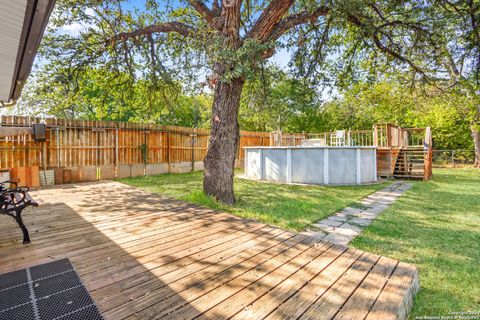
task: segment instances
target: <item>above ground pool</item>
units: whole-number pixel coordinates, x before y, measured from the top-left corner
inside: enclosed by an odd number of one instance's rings
[[[377,181],[376,152],[376,147],[352,147],[348,146],[332,147],[320,147],[301,146],[297,147],[245,147],[245,177],[254,180],[261,180],[278,182],[308,184],[331,185],[349,185],[373,183]]]

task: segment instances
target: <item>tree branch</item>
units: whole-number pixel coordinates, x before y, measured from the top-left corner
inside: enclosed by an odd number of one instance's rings
[[[246,38],[251,38],[263,42],[268,38],[272,31],[276,26],[281,19],[288,11],[293,4],[295,0],[272,0],[265,10],[262,13],[255,23],[251,30],[247,34]]]
[[[412,61],[398,52],[386,46],[382,43],[378,34],[380,32],[376,27],[374,32],[369,32],[365,29],[366,25],[357,17],[349,14],[348,20],[356,26],[360,28],[365,37],[371,38],[376,47],[382,52],[393,57],[401,62],[405,63],[418,73],[422,75],[428,83],[428,77],[426,73],[422,68],[418,66]]]
[[[123,41],[132,38],[134,38],[145,35],[150,35],[156,33],[177,33],[184,36],[191,36],[196,31],[193,27],[183,23],[179,22],[168,22],[164,23],[158,24],[148,26],[134,31],[128,32],[123,32],[116,35],[106,40],[107,45],[115,44],[116,41]]]
[[[209,26],[215,29],[217,29],[217,25],[216,20],[217,16],[202,2],[204,1],[196,0],[188,0],[188,3],[206,20]]]
[[[221,12],[221,8],[219,4],[219,1],[217,0],[213,0],[212,9],[213,10],[211,10],[214,15],[219,16]]]
[[[383,45],[378,36],[378,34],[375,34],[371,37],[376,47],[381,51],[395,58],[400,61],[409,65],[413,69],[424,76],[426,76],[424,70],[419,67],[409,59],[405,57],[398,52],[387,47],[388,46]]]
[[[313,24],[321,16],[326,16],[329,12],[329,7],[321,6],[312,12],[308,12],[304,11],[299,13],[288,16],[280,20],[275,27],[271,32],[266,41],[276,40],[287,31],[295,26],[309,22]]]

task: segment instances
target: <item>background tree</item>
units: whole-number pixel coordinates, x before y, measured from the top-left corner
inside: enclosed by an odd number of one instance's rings
[[[475,166],[480,167],[480,2],[475,0],[457,1],[442,0],[432,7],[433,12],[432,16],[441,22],[441,29],[437,28],[433,26],[432,31],[439,49],[438,61],[444,65],[447,70],[450,77],[450,83],[447,83],[447,88],[452,88],[461,92],[469,97],[473,103],[469,118],[471,132],[475,153]]]
[[[52,116],[63,118],[110,121],[140,122],[193,127],[205,127],[209,125],[211,99],[209,94],[201,93],[187,94],[179,83],[164,83],[160,81],[155,82],[142,78],[132,79],[128,73],[120,72],[113,73],[101,68],[86,68],[74,77],[66,70],[52,64],[43,65],[38,67],[34,78],[29,81],[21,100],[17,107],[13,110],[14,114],[22,114],[32,116]]]
[[[248,80],[245,84],[242,95],[240,109],[239,119],[241,128],[245,130],[260,131],[267,131],[280,130],[288,132],[312,132],[318,130],[320,124],[323,120],[319,112],[321,104],[320,96],[317,87],[314,83],[301,79],[297,79],[287,72],[275,66],[270,66],[263,70],[254,78]]]

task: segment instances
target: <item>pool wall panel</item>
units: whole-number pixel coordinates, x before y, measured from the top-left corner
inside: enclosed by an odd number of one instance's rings
[[[361,155],[360,159],[361,177],[361,181],[376,181],[376,154],[375,150],[367,149],[363,149],[365,150],[360,149],[360,153]]]
[[[376,155],[376,147],[257,147],[246,147],[245,152],[245,176],[249,179],[293,183],[318,184],[347,185],[377,182]]]
[[[329,166],[328,164],[329,182],[331,184],[355,184],[356,182],[355,154],[355,149],[329,149]]]
[[[261,160],[261,156],[262,150],[256,149],[250,149],[246,151],[245,156],[245,173],[248,179],[259,180],[263,179],[261,170],[262,170]]]
[[[292,171],[292,181],[290,182],[296,183],[319,184],[324,184],[324,173],[323,175],[324,167],[324,149],[314,149],[310,150],[300,149],[292,149],[291,161],[292,163],[291,169]]]
[[[287,151],[284,149],[263,149],[264,167],[264,179],[268,181],[283,182],[287,182],[287,157],[286,159]]]

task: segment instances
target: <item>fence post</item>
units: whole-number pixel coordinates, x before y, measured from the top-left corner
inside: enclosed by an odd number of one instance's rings
[[[147,174],[148,155],[148,151],[149,145],[148,147],[149,138],[148,140],[149,131],[144,131],[144,152],[143,156],[142,154],[144,165],[144,176],[148,175]]]
[[[103,129],[100,129],[98,123],[95,124],[96,128],[96,153],[95,151],[96,159],[96,163],[95,161],[96,169],[96,177],[98,181],[100,179],[99,175],[100,171],[100,167],[101,149],[101,140],[100,136],[102,131],[101,130]]]
[[[168,171],[170,172],[171,153],[170,136],[171,134],[170,129],[168,129],[167,134],[167,154]]]
[[[114,162],[115,168],[115,178],[118,178],[119,176],[119,131],[118,126],[116,123],[115,133],[115,137],[114,135],[115,141]]]
[[[46,142],[42,142],[42,156],[41,154],[42,160],[41,158],[43,170],[45,171],[47,167],[47,147]]]
[[[195,168],[195,142],[196,132],[197,132],[195,127],[193,130],[193,132],[191,135],[191,171],[193,172]]]
[[[56,146],[57,162],[57,167],[61,167],[60,150],[60,135],[58,125],[55,129],[56,142]]]

